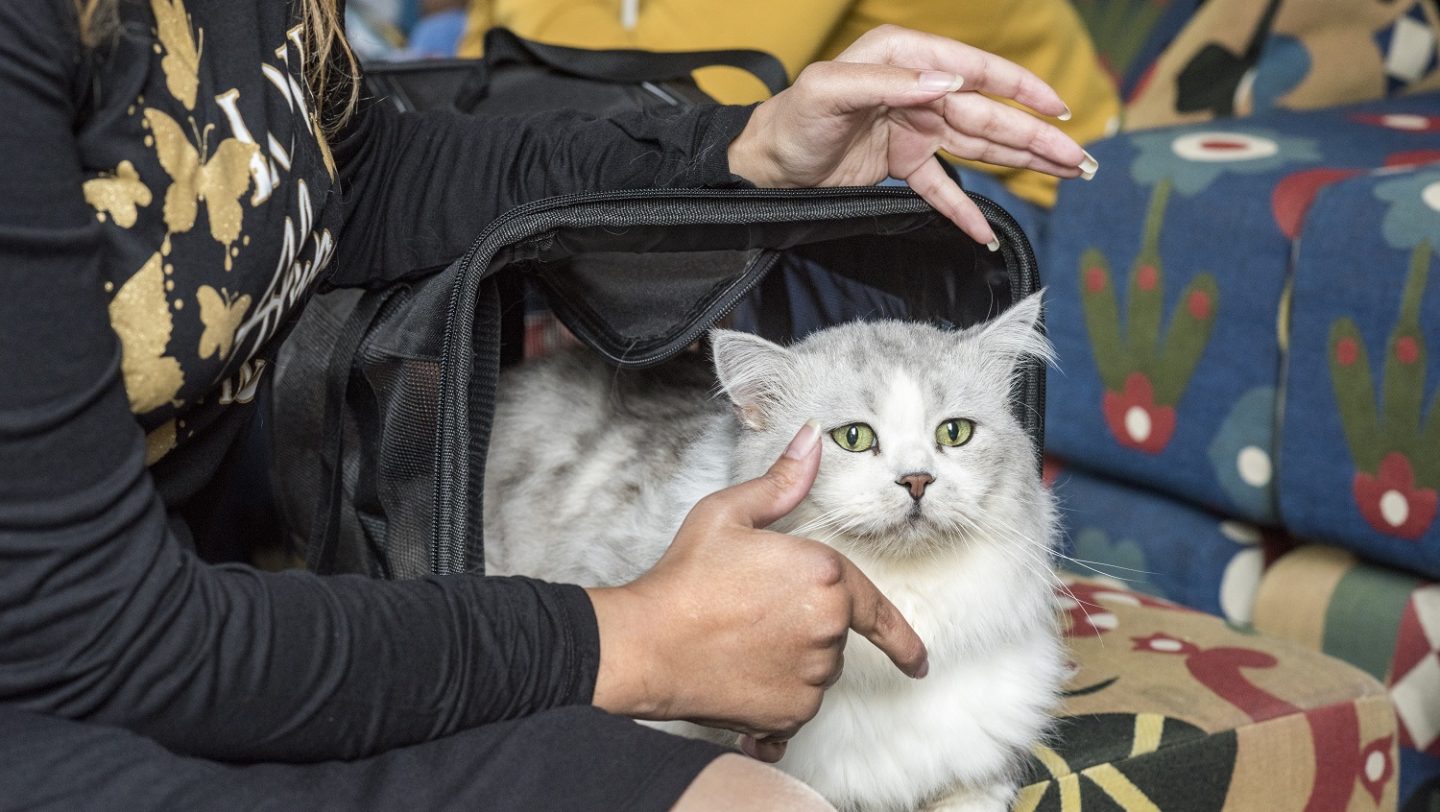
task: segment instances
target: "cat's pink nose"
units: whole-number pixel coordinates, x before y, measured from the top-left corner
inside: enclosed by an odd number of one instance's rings
[[[927,486],[935,481],[935,476],[925,472],[905,474],[896,480],[896,484],[907,487],[913,500],[918,502],[923,496]]]

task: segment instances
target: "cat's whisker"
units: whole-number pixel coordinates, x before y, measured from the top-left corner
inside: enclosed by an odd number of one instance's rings
[[[831,529],[836,528],[835,521],[841,518],[844,513],[844,508],[838,508],[822,513],[787,532],[790,536],[807,537],[818,530]]]
[[[1022,537],[1007,525],[999,523],[1006,532],[1000,537],[1001,544],[995,544],[993,548],[1012,561],[1023,566],[1034,567],[1052,581],[1055,577],[1053,568],[1048,567],[1041,559],[1031,556],[1027,556],[1024,543],[1014,545],[1002,543],[1008,541],[1025,541]],[[986,535],[985,531],[978,522],[962,515],[961,520],[972,532],[982,535]],[[1018,554],[1023,556],[1018,559],[1014,556]]]
[[[1135,570],[1117,565],[1108,565],[1101,562],[1089,562],[1071,557],[1057,550],[1052,553],[1055,557],[1073,564],[1083,569],[1104,577],[1128,583],[1138,583],[1144,580],[1143,578],[1127,578],[1104,570],[1091,565],[1093,563],[1102,566],[1113,566],[1118,569],[1124,569],[1139,573],[1152,574],[1142,570]]]
[[[1035,569],[1044,573],[1049,584],[1057,591],[1073,602],[1086,618],[1087,623],[1095,626],[1093,616],[1089,613],[1086,602],[1076,595],[1053,568],[1031,556],[1029,562]],[[1022,555],[1026,555],[1024,548],[1017,547],[1013,549]],[[1102,638],[1098,643],[1104,648],[1105,642]],[[998,549],[1004,549],[1003,544]]]
[[[1087,603],[1074,594],[1052,567],[1036,557],[1036,552],[1031,550],[1035,545],[1018,532],[1007,523],[994,517],[986,517],[1002,531],[999,541],[995,548],[1015,562],[1014,554],[1018,554],[1037,570],[1046,575],[1046,580],[1072,601],[1085,616],[1088,622],[1094,625],[1094,620],[1086,607]],[[1013,545],[1004,543],[1005,541],[1022,542]],[[1106,644],[1102,638],[1099,643],[1102,647]],[[1059,554],[1050,549],[1051,554]]]
[[[1160,574],[1155,571],[1141,569],[1105,562],[1070,557],[1069,560],[1076,563],[1085,564],[1091,564],[1104,567],[1108,567],[1147,575],[1155,575]]]

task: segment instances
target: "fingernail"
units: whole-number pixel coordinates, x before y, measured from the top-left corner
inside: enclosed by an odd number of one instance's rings
[[[914,675],[914,679],[924,679],[928,674],[929,667],[928,664],[928,656],[927,659],[923,661],[920,666],[916,671]]]
[[[1085,157],[1079,165],[1082,179],[1087,181],[1093,179],[1099,167],[1098,161],[1087,151],[1082,150]]]
[[[997,252],[1000,248],[1000,242],[997,238],[991,240],[986,246],[990,252]]]
[[[1064,110],[1061,114],[1057,116],[1058,121],[1067,122],[1072,119],[1072,113],[1068,105],[1064,105]]]
[[[785,457],[797,460],[807,458],[816,446],[820,437],[821,431],[819,422],[812,419],[806,423],[788,445],[783,455]]]
[[[919,74],[918,83],[918,88],[923,91],[931,92],[942,91],[952,92],[960,90],[964,83],[963,77],[953,74],[935,71],[924,71]]]

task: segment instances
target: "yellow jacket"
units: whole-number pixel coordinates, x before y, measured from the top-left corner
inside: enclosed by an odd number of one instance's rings
[[[463,56],[480,56],[484,31],[495,26],[507,27],[521,36],[552,44],[592,48],[638,48],[654,50],[690,50],[751,47],[772,53],[784,63],[792,78],[809,62],[831,59],[869,29],[887,23],[929,31],[966,42],[1024,65],[1054,87],[1074,111],[1072,121],[1055,123],[1083,144],[1106,133],[1119,113],[1119,102],[1112,82],[1101,67],[1087,32],[1068,0],[975,0],[969,3],[940,0],[616,0],[471,0],[469,24],[459,52]],[[761,100],[767,93],[759,81],[733,68],[710,68],[696,74],[701,88],[722,102],[740,104]],[[1055,179],[1034,172],[984,167],[1002,178],[1015,194],[1048,207],[1055,199]],[[622,19],[634,11],[633,21]]]

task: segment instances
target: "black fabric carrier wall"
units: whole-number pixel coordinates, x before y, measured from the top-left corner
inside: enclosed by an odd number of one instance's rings
[[[501,356],[499,279],[522,279],[544,295],[551,309],[583,343],[616,366],[652,367],[684,351],[720,318],[784,342],[831,323],[857,318],[906,318],[959,328],[988,319],[1039,287],[1031,246],[1012,218],[993,202],[972,195],[1000,238],[1001,251],[992,253],[974,242],[912,192],[899,186],[802,190],[635,190],[551,198],[523,206],[495,220],[460,260],[438,274],[378,291],[339,290],[313,298],[280,353],[275,380],[275,461],[287,522],[313,570],[395,578],[477,571],[483,567],[483,479]],[[1012,395],[1016,414],[1040,448],[1043,440],[1044,368],[1028,362]]]

